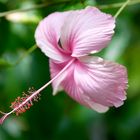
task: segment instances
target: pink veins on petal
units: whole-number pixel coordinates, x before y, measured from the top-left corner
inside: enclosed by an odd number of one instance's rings
[[[88,7],[82,10],[69,11],[65,12],[56,12],[51,14],[41,21],[36,30],[35,35],[36,42],[38,46],[44,54],[50,58],[50,66],[51,78],[54,78],[72,59],[74,59],[73,63],[57,78],[52,82],[54,96],[59,90],[65,90],[68,95],[75,100],[81,104],[93,109],[99,112],[103,112],[107,111],[109,107],[113,106],[117,107],[121,106],[126,98],[127,78],[127,71],[125,67],[119,64],[109,61],[103,59],[99,57],[89,56],[89,55],[100,51],[107,46],[111,39],[113,35],[115,26],[115,19],[110,15],[102,12],[96,8]]]

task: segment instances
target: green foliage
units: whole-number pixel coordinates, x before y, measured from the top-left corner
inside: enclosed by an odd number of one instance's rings
[[[109,45],[103,52],[99,54],[102,57],[110,60],[114,60],[126,66],[128,70],[129,82],[129,87],[127,91],[128,94],[127,99],[122,107],[118,108],[113,108],[104,114],[99,114],[76,103],[63,92],[54,97],[51,95],[52,91],[51,85],[42,92],[41,100],[32,107],[30,111],[27,112],[19,117],[13,116],[9,117],[6,121],[0,128],[0,140],[62,140],[64,139],[71,140],[137,140],[140,136],[140,68],[140,22],[139,18],[140,12],[140,7],[139,0],[134,0],[129,3],[131,6],[127,7],[119,16],[116,21],[116,31],[112,41]],[[113,15],[115,14],[122,3],[122,0],[116,0],[115,2],[119,2],[119,5],[114,5],[114,0],[72,0],[59,3],[62,0],[53,0],[47,7],[48,0],[0,0],[0,12],[3,12],[20,8],[25,9],[24,12],[20,13],[20,17],[16,20],[7,13],[2,17],[0,17],[0,92],[0,110],[8,110],[11,102],[18,96],[22,94],[22,91],[28,90],[29,87],[33,86],[37,89],[50,79],[48,58],[38,49],[36,49],[34,38],[34,32],[39,21],[50,13],[57,11],[61,11],[73,9],[79,9],[84,7],[87,5],[96,5],[104,11]],[[27,8],[33,7],[44,2],[46,4],[40,7],[31,8],[27,13]],[[135,2],[137,4],[131,5]],[[18,9],[15,13],[19,12]]]

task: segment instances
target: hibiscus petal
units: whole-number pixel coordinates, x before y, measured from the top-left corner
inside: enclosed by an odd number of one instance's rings
[[[103,113],[107,111],[108,111],[109,107],[101,105],[101,104],[96,103],[92,101],[90,101],[89,103],[88,101],[89,107],[98,112]]]
[[[72,56],[77,57],[87,55],[90,53],[94,53],[99,51],[103,48],[106,47],[110,40],[114,32],[113,30],[115,26],[115,21],[113,17],[111,15],[103,13],[96,8],[91,7],[87,7],[87,8],[83,10],[75,11],[71,12],[65,21],[63,26],[62,27],[60,40],[61,40],[62,47],[66,50],[70,52],[72,52]]]
[[[104,112],[108,110],[108,107],[114,106],[117,107],[121,106],[126,98],[126,94],[125,91],[127,87],[127,73],[125,67],[121,65],[108,61],[101,59],[103,58],[86,56],[87,57],[83,57],[69,68],[69,73],[67,73],[67,77],[63,81],[61,85],[62,85],[64,89],[68,94],[70,96],[75,100],[79,102],[79,103],[91,108],[99,112]]]
[[[54,63],[56,62],[50,59],[49,63],[50,61],[50,65],[51,79],[52,79],[64,68],[67,63],[58,63],[60,64],[56,63]],[[62,81],[66,78],[66,73],[68,72],[65,72],[63,73],[56,79],[52,82],[53,91],[53,95],[54,95],[58,94],[56,93],[62,90],[63,89],[61,85]]]
[[[41,21],[36,30],[35,35],[36,42],[37,44],[45,54],[46,55],[51,58],[58,61],[64,61],[68,59],[68,56],[66,52],[62,50],[61,46],[58,45],[59,40],[60,36],[60,31],[65,19],[69,13],[70,12],[66,12],[60,13],[62,12],[58,12],[51,14],[43,20]]]

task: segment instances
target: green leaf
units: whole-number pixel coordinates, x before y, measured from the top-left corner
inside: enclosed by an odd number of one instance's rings
[[[6,59],[0,58],[0,69],[7,68],[7,67],[11,67],[12,65],[12,64],[5,60]]]

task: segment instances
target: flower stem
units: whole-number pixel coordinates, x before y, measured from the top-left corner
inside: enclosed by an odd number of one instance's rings
[[[18,65],[22,60],[36,49],[37,49],[37,45],[36,44],[34,45],[25,52],[13,65],[14,66]]]
[[[47,2],[41,4],[35,5],[29,8],[22,9],[18,9],[2,12],[0,13],[0,17],[3,17],[13,13],[22,12],[27,12],[35,9],[39,9],[45,7],[55,5],[66,3],[72,2],[69,0],[64,0],[62,1],[57,2],[53,3]],[[100,9],[108,9],[121,7],[125,2],[119,2],[121,3],[116,3],[104,5],[96,6]],[[132,5],[140,3],[140,0],[132,0],[134,1],[130,1],[127,5]]]
[[[37,9],[49,6],[57,5],[60,4],[72,2],[69,0],[62,0],[64,1],[54,2],[56,3],[48,2],[48,1],[44,3],[32,6],[33,7],[22,9],[17,9],[3,12],[0,13],[0,17],[3,17],[13,13],[22,12],[26,12]]]
[[[17,59],[14,63],[10,63],[10,62],[2,58],[0,58],[0,65],[2,65],[7,66],[5,68],[13,67],[17,65],[27,56],[31,53],[37,48],[36,44],[34,45],[22,54],[19,58],[20,59]],[[1,112],[0,111],[0,113],[1,113]]]
[[[23,106],[27,104],[25,103],[28,103],[30,101],[36,96],[49,85],[60,76],[63,72],[67,70],[67,69],[75,60],[76,59],[72,59],[58,74],[48,82],[40,88],[31,94],[27,99],[22,102],[12,110],[10,112],[6,113],[0,111],[1,115],[2,113],[3,115],[0,119],[0,124],[2,124],[5,119],[11,114],[19,110],[21,109],[19,108],[25,107]]]
[[[126,1],[120,8],[114,16],[114,18],[117,18],[119,15],[128,4],[130,1],[131,0],[126,0]]]
[[[110,9],[122,7],[121,6],[125,3],[127,2],[118,2],[120,3],[116,3],[104,5],[96,6],[100,9]],[[132,0],[126,5],[129,6],[134,5],[140,3],[140,0]]]

